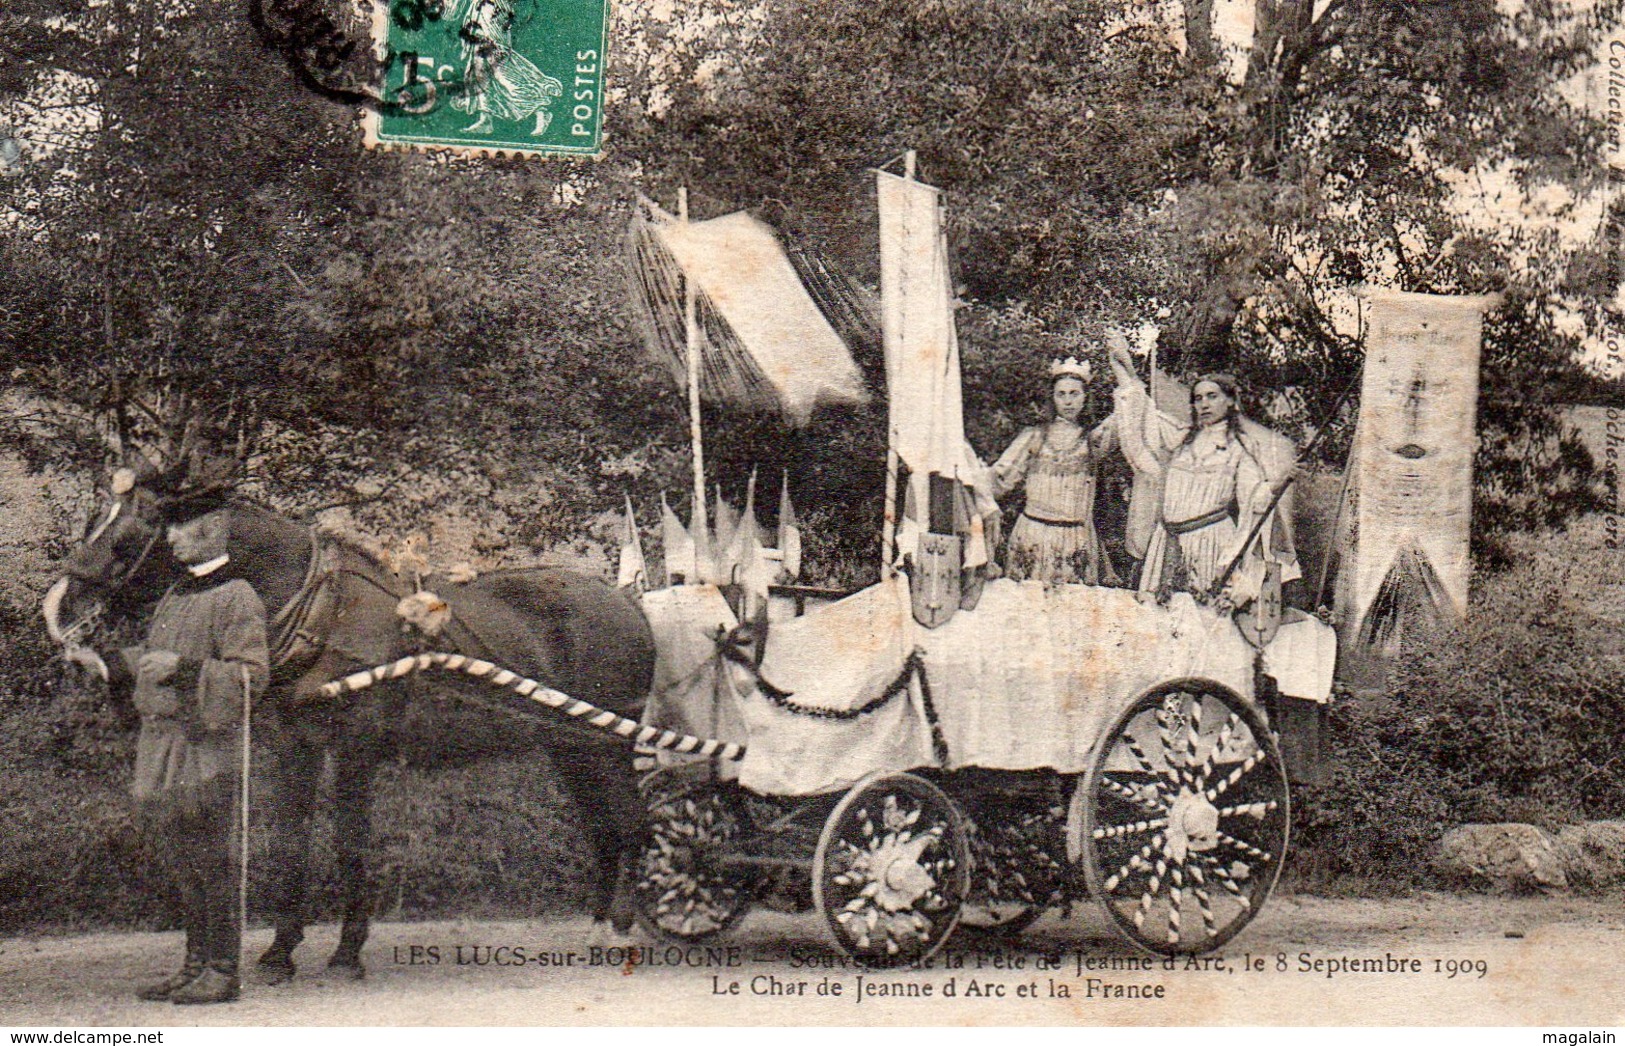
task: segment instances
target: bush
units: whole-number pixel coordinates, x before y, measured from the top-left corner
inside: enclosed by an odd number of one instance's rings
[[[1475,576],[1468,621],[1457,631],[1414,643],[1391,676],[1385,696],[1343,700],[1331,710],[1330,725],[1336,765],[1329,785],[1303,794],[1298,813],[1299,873],[1310,883],[1348,875],[1409,885],[1431,883],[1427,862],[1434,840],[1456,823],[1518,821],[1552,826],[1584,819],[1625,817],[1625,702],[1617,680],[1625,658],[1625,567],[1615,553],[1598,554],[1604,547],[1604,520],[1593,515],[1568,531],[1512,536],[1506,545],[1513,565],[1502,572]]]

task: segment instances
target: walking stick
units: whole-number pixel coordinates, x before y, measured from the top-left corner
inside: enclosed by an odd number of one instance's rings
[[[247,923],[249,875],[249,839],[251,748],[251,713],[252,691],[250,672],[247,665],[241,665],[241,678],[243,689],[243,714],[241,744],[241,760],[239,856],[238,912],[239,928],[239,965],[242,958],[241,952],[248,928]]]

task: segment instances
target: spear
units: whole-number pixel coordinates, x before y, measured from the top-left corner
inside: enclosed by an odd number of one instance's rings
[[[1293,468],[1272,486],[1272,497],[1266,509],[1254,522],[1243,544],[1207,593],[1210,600],[1216,598],[1223,590],[1257,539],[1265,523],[1277,507],[1284,495],[1296,478],[1299,466],[1311,459],[1313,453],[1329,432],[1337,415],[1363,376],[1363,365],[1345,386],[1327,413],[1324,421],[1309,444],[1300,452]]]

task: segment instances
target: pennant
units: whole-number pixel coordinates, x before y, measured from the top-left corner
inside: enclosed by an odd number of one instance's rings
[[[799,578],[801,569],[801,534],[797,517],[790,498],[788,486],[788,473],[786,469],[783,477],[779,510],[778,540],[783,576],[793,582]]]
[[[677,584],[679,578],[685,583],[691,584],[698,583],[700,579],[697,568],[695,541],[670,507],[663,492],[661,496],[662,536],[667,586]]]
[[[745,509],[733,523],[727,546],[727,552],[722,559],[735,582],[748,569],[754,566],[752,558],[762,545],[760,529],[757,523],[754,508],[754,497],[757,475],[754,469],[748,482]],[[719,493],[719,504],[726,506],[721,502]]]
[[[622,587],[643,587],[646,577],[646,564],[629,493],[626,497],[626,515],[622,546],[620,553],[617,586]]]
[[[737,565],[729,556],[738,522],[738,516],[733,507],[724,500],[720,483],[715,488],[715,506],[712,518],[711,547],[715,558],[713,582],[717,584],[729,584],[732,580],[733,567]]]
[[[745,507],[738,521],[731,544],[729,557],[734,566],[734,580],[741,587],[743,619],[753,620],[766,614],[770,587],[777,571],[763,542],[761,530],[756,518],[754,503],[757,475],[753,469],[747,488]]]

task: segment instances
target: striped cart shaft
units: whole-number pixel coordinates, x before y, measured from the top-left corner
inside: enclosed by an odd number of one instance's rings
[[[320,692],[327,697],[337,697],[434,668],[473,677],[496,687],[506,689],[584,722],[598,729],[651,748],[738,761],[745,753],[745,745],[703,738],[645,725],[575,698],[487,661],[452,653],[429,652],[407,657],[348,675],[323,685]]]

